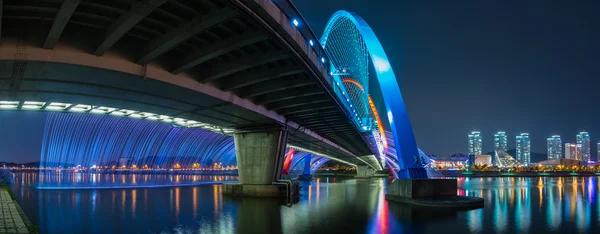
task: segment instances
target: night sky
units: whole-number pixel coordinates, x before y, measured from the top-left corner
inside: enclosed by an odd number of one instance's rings
[[[400,84],[418,144],[425,152],[441,155],[467,151],[467,134],[473,130],[483,131],[484,152],[493,151],[493,134],[502,129],[509,135],[509,148],[515,148],[515,135],[520,132],[530,132],[532,152],[546,153],[546,137],[559,133],[565,142],[574,142],[576,133],[582,130],[589,131],[592,138],[592,155],[596,154],[595,144],[600,138],[600,120],[596,117],[599,113],[600,93],[600,2],[596,0],[560,1],[532,1],[512,0],[496,1],[464,0],[460,1],[432,0],[411,1],[405,0],[296,0],[294,2],[315,32],[320,36],[329,18],[335,11],[342,9],[360,14],[374,30],[387,53]]]
[[[532,152],[546,153],[546,137],[559,133],[565,142],[574,142],[576,133],[583,130],[589,131],[592,138],[592,156],[596,154],[595,143],[600,140],[600,121],[597,117],[600,100],[600,28],[600,1],[594,0],[563,1],[521,0],[488,1],[474,0],[463,1],[431,0],[412,1],[404,0],[296,0],[294,2],[315,32],[320,36],[329,17],[337,10],[342,9],[358,13],[370,24],[383,45],[399,80],[418,144],[425,152],[443,155],[467,152],[467,134],[475,129],[483,132],[484,152],[492,151],[494,131],[504,130],[509,136],[509,148],[515,148],[515,135],[520,132],[530,132]],[[38,161],[45,114],[0,111],[0,161]]]

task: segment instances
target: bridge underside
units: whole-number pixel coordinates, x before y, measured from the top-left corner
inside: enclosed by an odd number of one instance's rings
[[[111,107],[170,116],[176,118],[188,119],[232,129],[248,126],[263,125],[277,125],[278,121],[233,103],[175,85],[167,84],[155,80],[108,70],[74,65],[34,61],[28,61],[27,66],[20,84],[20,89],[16,92],[7,88],[10,84],[10,75],[17,61],[7,60],[0,60],[0,101],[12,101],[10,100],[52,102]],[[342,160],[354,163],[361,163],[348,154],[302,131],[295,132],[293,128],[289,135],[288,144],[308,149],[325,154],[334,156]]]
[[[185,1],[152,0],[119,2],[87,0],[47,1],[42,2],[13,0],[0,1],[0,96],[2,100],[58,102],[75,103],[137,110],[193,120],[233,129],[256,125],[279,124],[289,126],[289,144],[332,156],[357,165],[366,163],[355,156],[372,155],[372,148],[355,126],[349,121],[346,113],[323,78],[323,72],[312,61],[316,59],[305,53],[307,44],[299,45],[289,32],[290,22],[278,22],[286,16],[277,17],[263,9],[254,1],[217,0]]]

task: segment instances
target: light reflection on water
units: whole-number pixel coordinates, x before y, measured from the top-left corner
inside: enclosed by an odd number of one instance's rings
[[[484,197],[486,208],[467,211],[413,208],[384,200],[387,183],[385,179],[362,180],[331,178],[317,178],[311,182],[302,182],[302,196],[297,204],[288,207],[281,201],[269,199],[221,197],[221,185],[209,185],[182,187],[86,190],[38,190],[34,187],[40,182],[50,185],[54,183],[78,184],[113,184],[173,183],[197,180],[231,180],[236,178],[221,176],[120,175],[102,174],[56,174],[39,176],[35,173],[23,173],[17,175],[14,187],[17,197],[26,213],[33,222],[39,225],[43,233],[437,233],[496,233],[597,233],[600,229],[600,202],[598,177],[571,177],[555,178],[551,177],[511,178],[458,178],[458,194]]]

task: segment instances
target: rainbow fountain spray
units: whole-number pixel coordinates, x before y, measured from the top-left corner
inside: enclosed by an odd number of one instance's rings
[[[117,167],[154,169],[179,167],[184,168],[198,167],[203,168],[210,167],[217,163],[220,168],[236,165],[233,137],[216,133],[199,128],[191,128],[179,127],[166,122],[81,113],[50,113],[47,117],[43,138],[40,163],[44,167],[70,167],[78,165],[82,167],[91,168],[96,165],[110,168],[114,166]]]

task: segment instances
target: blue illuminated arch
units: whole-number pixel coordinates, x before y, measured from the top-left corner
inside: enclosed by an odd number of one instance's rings
[[[401,172],[399,178],[408,178],[410,177],[404,169],[412,163],[419,154],[413,132],[402,96],[397,79],[390,64],[387,56],[381,44],[373,31],[366,21],[357,14],[341,10],[333,14],[327,24],[324,34],[320,41],[323,47],[327,49],[327,44],[328,38],[335,23],[340,20],[348,20],[352,21],[363,40],[371,60],[382,92],[388,120],[390,125],[398,156],[398,161]],[[342,47],[345,45],[329,45]],[[348,40],[354,40],[349,38]]]

